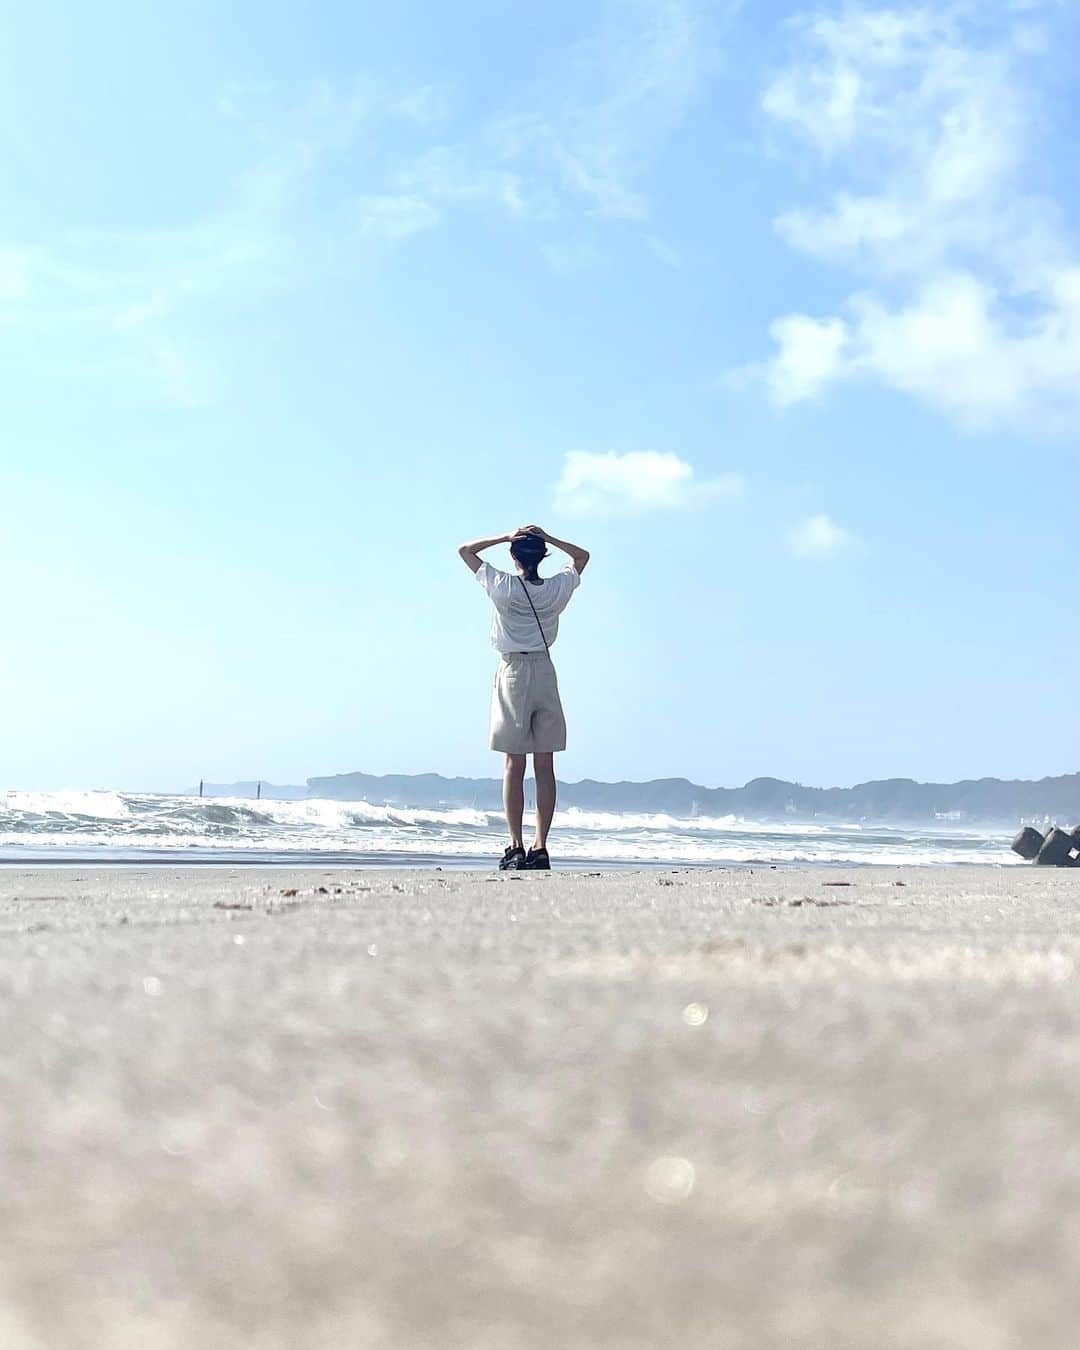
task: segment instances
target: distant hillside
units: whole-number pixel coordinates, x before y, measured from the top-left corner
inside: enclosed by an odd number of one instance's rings
[[[990,778],[950,784],[922,784],[906,778],[874,781],[847,788],[814,788],[771,778],[757,778],[740,788],[708,788],[680,779],[609,783],[591,780],[559,784],[559,804],[596,811],[663,812],[678,816],[738,816],[755,819],[826,817],[851,821],[932,823],[955,813],[955,820],[1013,825],[1022,818],[1047,817],[1063,822],[1080,823],[1080,772],[1036,781],[1006,781]],[[413,806],[472,806],[483,810],[501,807],[501,781],[493,779],[445,778],[437,774],[377,776],[356,772],[307,780],[309,796]]]

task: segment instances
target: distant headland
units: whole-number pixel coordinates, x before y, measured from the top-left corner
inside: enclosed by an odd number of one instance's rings
[[[962,823],[1014,824],[1022,820],[1047,818],[1080,822],[1080,772],[1032,781],[985,778],[948,784],[924,783],[902,778],[872,781],[845,788],[817,788],[768,777],[756,778],[739,788],[710,788],[679,778],[610,783],[588,779],[558,784],[560,805],[595,811],[665,813],[678,817],[731,815],[755,820],[828,818],[837,820],[935,824]],[[356,772],[309,778],[304,786],[276,786],[263,781],[260,794],[267,799],[323,798],[417,807],[470,807],[491,811],[501,808],[501,781],[493,778],[448,778],[437,774],[379,775]],[[229,784],[205,784],[206,795],[255,796],[258,784],[253,780]]]

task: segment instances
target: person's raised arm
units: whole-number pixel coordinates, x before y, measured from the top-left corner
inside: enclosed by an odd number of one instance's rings
[[[575,569],[579,574],[583,572],[591,556],[589,551],[569,542],[558,539],[548,533],[537,525],[527,525],[519,528],[516,534],[533,533],[538,534],[548,543],[569,555]]]
[[[483,561],[478,555],[483,551],[490,547],[509,542],[513,536],[508,533],[497,537],[482,539],[460,545],[458,551],[459,555],[472,572],[478,571]]]

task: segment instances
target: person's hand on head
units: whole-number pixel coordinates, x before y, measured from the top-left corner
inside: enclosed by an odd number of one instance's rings
[[[515,537],[519,537],[529,534],[535,534],[546,541],[548,537],[543,528],[538,525],[533,524],[522,526],[518,528]]]

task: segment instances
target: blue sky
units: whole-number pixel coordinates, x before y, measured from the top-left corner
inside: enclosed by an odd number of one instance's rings
[[[4,786],[169,788],[243,775],[290,783],[331,771],[489,773],[487,601],[454,553],[460,541],[534,520],[594,552],[556,649],[571,736],[559,773],[609,779],[678,775],[729,786],[761,773],[827,785],[878,777],[1038,776],[1077,769],[1079,482],[1074,427],[1080,336],[1075,163],[1076,37],[1072,7],[1047,1],[897,7],[623,0],[521,9],[484,2],[79,4],[42,0],[8,15],[0,72],[5,171],[0,189],[0,385],[4,407],[0,549],[6,600]]]

